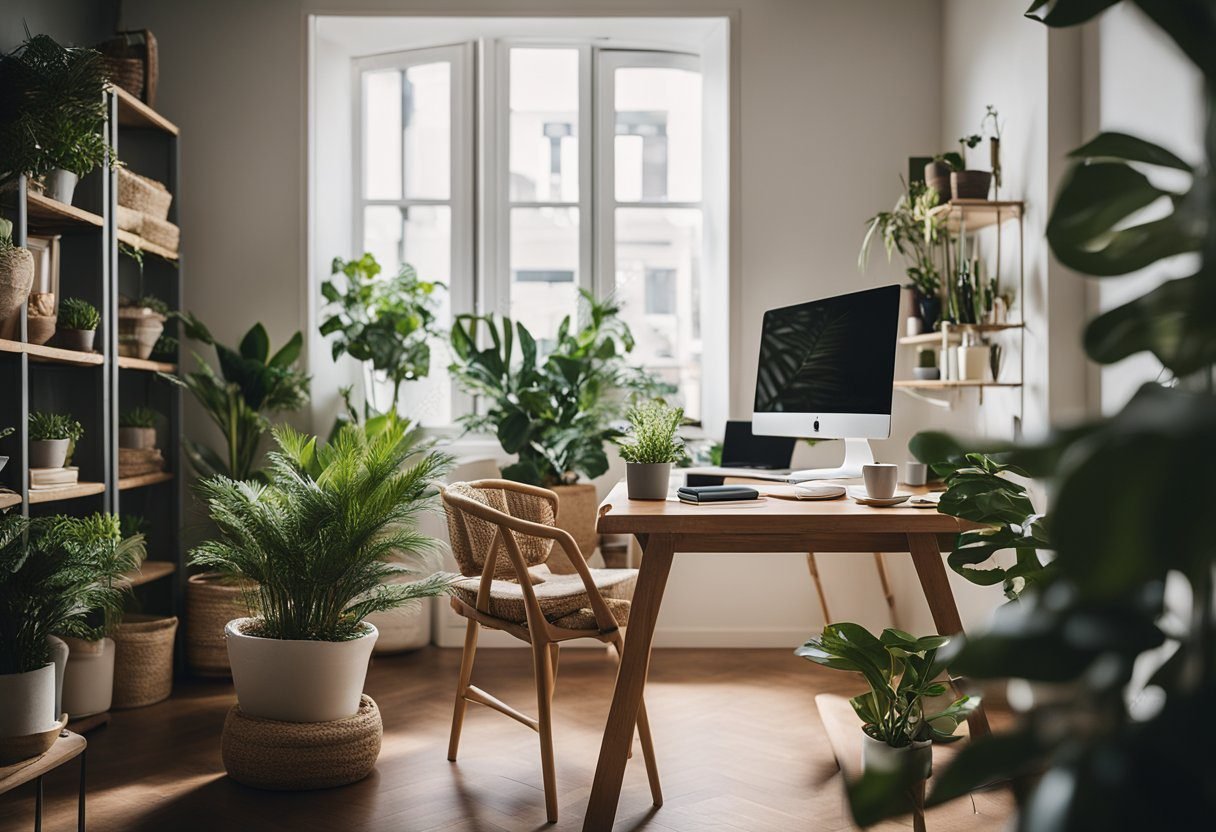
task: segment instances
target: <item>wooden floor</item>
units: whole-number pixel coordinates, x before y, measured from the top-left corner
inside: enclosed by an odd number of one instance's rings
[[[580,830],[611,694],[615,665],[603,650],[563,650],[555,704],[555,735],[561,818],[555,826],[546,825],[536,734],[488,709],[470,703],[458,764],[444,759],[460,652],[432,648],[414,654],[374,660],[366,687],[382,710],[385,734],[377,769],[366,781],[339,789],[306,793],[271,793],[241,787],[225,777],[219,751],[222,723],[235,698],[228,682],[180,681],[172,700],[148,708],[115,713],[112,723],[88,736],[88,829],[97,832],[240,830],[305,832],[309,830],[461,831]],[[651,805],[640,750],[627,768],[616,829],[751,832],[850,829],[836,765],[815,709],[814,695],[824,692],[854,693],[856,682],[846,675],[815,667],[784,650],[655,650],[647,695],[666,804],[656,811]],[[479,651],[473,682],[530,713],[536,711],[528,652],[485,649]],[[931,831],[1002,829],[1011,802],[1003,792],[989,792],[976,797],[977,814],[967,800],[929,813]],[[76,765],[70,764],[47,778],[47,832],[75,829]],[[25,787],[0,798],[0,831],[33,828],[33,791]],[[880,830],[910,829],[910,821],[881,824]]]

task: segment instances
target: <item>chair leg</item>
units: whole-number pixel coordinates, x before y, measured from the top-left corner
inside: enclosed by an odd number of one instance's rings
[[[534,668],[537,690],[538,712],[538,729],[542,762],[542,770],[547,817],[548,823],[556,823],[558,818],[558,806],[554,754],[552,738],[552,700],[554,689],[555,669],[553,661],[556,644],[533,643]]]
[[[551,695],[555,692],[555,688],[558,671],[560,655],[560,646],[558,642],[554,642],[549,645],[549,653],[551,668],[551,673],[553,689]]]
[[[467,704],[465,696],[470,680],[478,640],[479,624],[473,620],[468,620],[455,701],[448,753],[448,761],[456,761],[460,737]]]
[[[664,804],[651,735],[643,697],[643,699],[639,706],[638,724],[637,726],[643,753],[650,788],[652,795],[652,802],[655,807],[660,807]]]

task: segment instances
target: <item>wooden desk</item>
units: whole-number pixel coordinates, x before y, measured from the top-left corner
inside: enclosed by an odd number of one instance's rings
[[[870,508],[846,498],[827,501],[790,501],[770,497],[754,504],[699,506],[672,501],[629,501],[624,483],[619,483],[599,507],[599,534],[633,534],[639,539],[643,553],[625,644],[583,828],[585,832],[612,829],[628,754],[633,739],[639,706],[645,685],[656,620],[673,557],[678,552],[779,552],[910,553],[939,635],[962,632],[961,621],[940,553],[952,549],[957,534],[964,526],[956,519],[929,508]],[[973,737],[988,733],[987,717],[978,709],[969,721]]]
[[[0,795],[31,781],[37,781],[34,831],[40,832],[42,828],[43,802],[42,777],[50,771],[79,756],[81,760],[78,801],[78,832],[85,832],[85,755],[87,744],[85,737],[64,729],[49,750],[41,756],[0,768]]]

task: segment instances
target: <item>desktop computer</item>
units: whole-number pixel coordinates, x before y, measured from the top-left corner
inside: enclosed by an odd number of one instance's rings
[[[790,482],[861,476],[861,466],[875,461],[868,440],[890,436],[895,359],[899,322],[900,286],[890,285],[766,311],[763,322],[752,423],[754,434],[815,439],[844,439],[844,462],[837,468],[792,471],[789,477]]]

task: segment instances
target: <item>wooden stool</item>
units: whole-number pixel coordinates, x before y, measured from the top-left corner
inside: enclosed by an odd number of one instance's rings
[[[350,784],[362,779],[373,770],[380,751],[383,731],[381,717],[375,701],[363,694],[357,715],[335,721],[312,723],[298,723],[257,718],[245,715],[236,704],[227,715],[223,732],[221,754],[228,775],[244,785],[267,790],[306,790],[330,788]]]
[[[85,832],[85,754],[87,743],[84,737],[67,730],[61,730],[57,739],[45,753],[11,765],[0,767],[0,795],[5,793],[32,780],[36,782],[35,822],[34,827],[35,832],[41,832],[43,811],[43,792],[42,779],[45,774],[76,757],[80,756],[80,770],[77,823],[79,832]]]

